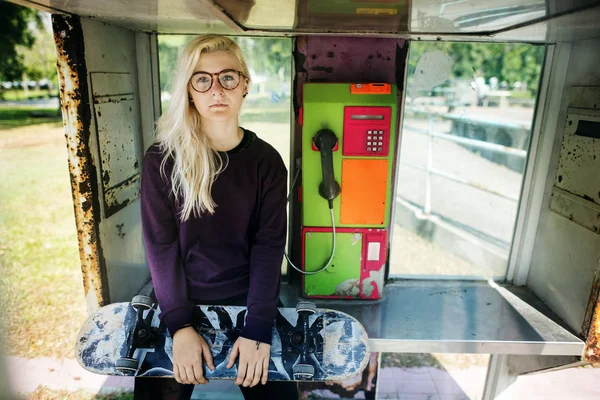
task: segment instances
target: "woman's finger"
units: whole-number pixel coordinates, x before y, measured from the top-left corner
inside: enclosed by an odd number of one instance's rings
[[[227,366],[225,367],[230,368],[235,364],[235,361],[238,355],[239,342],[239,338],[234,344],[234,345],[229,356],[229,360]]]
[[[263,366],[262,362],[257,362],[254,366],[253,370],[254,370],[253,374],[253,378],[250,384],[250,387],[253,387],[257,385],[260,381],[262,373],[263,367]]]
[[[262,378],[261,382],[263,385],[267,383],[268,377],[268,370],[270,358],[265,358],[263,361],[263,365]]]
[[[193,372],[195,378],[195,382],[193,383],[200,384],[204,384],[208,383],[208,381],[204,376],[204,372],[201,364],[199,365],[196,364],[192,366]]]
[[[236,385],[242,385],[246,376],[247,372],[247,363],[240,360],[238,367],[238,374],[236,379],[235,382]]]
[[[187,375],[187,370],[185,366],[181,365],[179,367],[179,371],[181,383],[185,384],[189,384],[190,383]]]
[[[207,343],[203,341],[202,345],[202,349],[203,353],[202,356],[207,365],[207,366],[211,371],[216,369],[215,368],[211,352],[209,347]]]
[[[179,366],[176,364],[174,364],[173,369],[175,379],[178,383],[182,383],[179,371]]]
[[[253,381],[254,377],[256,364],[254,362],[247,364],[247,368],[246,375],[243,382],[242,386],[247,387],[251,385]]]

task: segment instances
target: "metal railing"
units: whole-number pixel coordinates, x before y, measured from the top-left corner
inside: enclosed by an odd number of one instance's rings
[[[509,194],[500,192],[481,184],[476,184],[468,180],[446,172],[437,169],[433,167],[433,142],[435,137],[444,140],[465,145],[472,147],[506,155],[510,155],[525,159],[527,156],[527,151],[474,139],[467,138],[439,132],[435,132],[435,115],[428,114],[428,129],[424,129],[404,124],[403,129],[411,132],[428,136],[427,155],[427,161],[426,165],[418,165],[408,164],[400,162],[400,166],[426,171],[424,215],[431,215],[431,204],[432,192],[431,177],[434,175],[475,188],[482,191],[516,202],[519,202],[519,197]]]

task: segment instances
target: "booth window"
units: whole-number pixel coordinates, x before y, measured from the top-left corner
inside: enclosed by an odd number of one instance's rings
[[[253,131],[261,138],[273,146],[281,155],[288,171],[290,170],[290,151],[291,75],[291,54],[292,44],[289,38],[231,37],[240,47],[246,59],[252,80],[251,87],[240,115],[240,126]],[[158,35],[161,102],[163,111],[170,100],[169,86],[176,67],[177,57],[183,50],[185,46],[195,36],[173,35]],[[283,261],[283,274],[287,274],[287,262]]]
[[[522,44],[456,43],[412,42],[410,46],[396,191],[392,246],[390,258],[390,276],[416,279],[505,280],[531,138],[533,119],[545,47]]]

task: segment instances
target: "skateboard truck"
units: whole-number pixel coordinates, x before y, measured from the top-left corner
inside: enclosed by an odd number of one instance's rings
[[[154,302],[151,297],[140,295],[132,297],[131,306],[136,310],[137,316],[137,320],[135,326],[128,332],[127,343],[127,355],[118,359],[116,365],[117,370],[126,375],[133,375],[138,371],[139,360],[133,357],[135,350],[142,348],[153,348],[155,340],[157,336],[157,328],[150,326],[154,315],[155,309],[153,308]],[[150,310],[144,320],[143,316],[143,310]]]
[[[292,336],[292,341],[296,344],[302,344],[299,363],[293,366],[292,371],[294,376],[294,380],[309,380],[313,378],[315,374],[315,369],[313,365],[308,364],[308,352],[314,350],[310,348],[311,344],[309,343],[311,336],[309,328],[309,317],[316,312],[316,306],[313,302],[302,301],[297,304],[296,308],[302,325],[302,335],[298,332]]]

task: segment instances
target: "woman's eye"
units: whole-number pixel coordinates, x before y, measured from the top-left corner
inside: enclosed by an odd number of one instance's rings
[[[198,83],[206,83],[210,80],[206,77],[198,77],[197,80]]]
[[[226,81],[230,80],[234,80],[234,77],[231,75],[225,75],[221,78]]]

